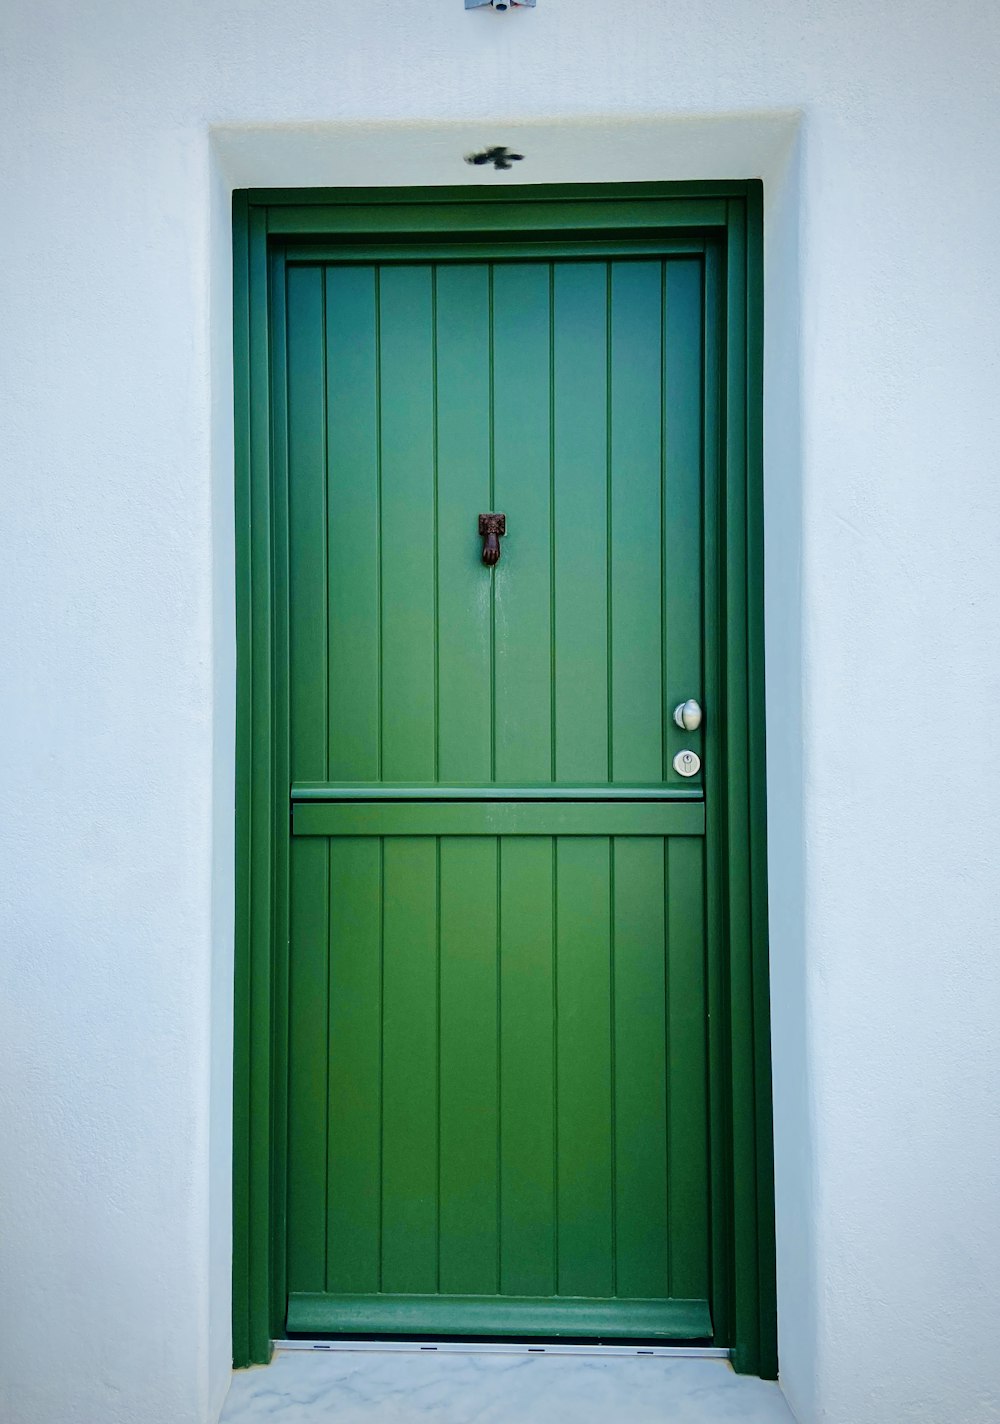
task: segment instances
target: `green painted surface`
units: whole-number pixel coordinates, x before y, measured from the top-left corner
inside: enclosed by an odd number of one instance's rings
[[[732,1346],[737,1369],[776,1372],[764,856],[760,458],[760,185],[717,183],[593,188],[236,194],[235,203],[239,661],[234,1336],[236,1362],[263,1361],[283,1330],[707,1337]],[[480,563],[474,516],[487,507],[509,515],[502,562],[492,575]],[[704,729],[685,737],[668,721],[674,701],[693,693],[709,709]],[[704,754],[704,778],[681,782],[669,760],[682,743]]]
[[[543,801],[550,802],[647,801],[670,802],[704,800],[701,786],[682,785],[666,787],[662,782],[601,784],[587,783],[461,783],[447,782],[427,783],[294,782],[291,789],[292,803],[341,802],[364,803],[382,801],[400,802],[423,801],[451,802],[458,801]]]
[[[702,803],[682,801],[485,801],[441,801],[430,798],[425,802],[309,802],[293,806],[292,826],[295,836],[479,834],[585,836],[597,834],[662,835],[703,835],[706,820]]]
[[[696,788],[672,770],[672,755],[683,744],[701,750],[701,733],[681,737],[669,718],[676,701],[701,694],[702,262],[679,259],[289,267],[287,278],[292,779],[303,782],[408,783],[647,783]],[[501,560],[492,574],[482,565],[477,515],[495,507],[508,516]]]
[[[297,1293],[289,1298],[288,1319],[291,1332],[310,1335],[329,1333],[370,1334],[413,1334],[541,1337],[625,1337],[643,1339],[702,1339],[711,1336],[712,1325],[708,1304],[703,1300],[629,1300],[597,1301],[587,1298],[507,1297],[444,1294],[377,1296]]]
[[[672,725],[672,704],[701,690],[702,264],[683,258],[292,266],[288,271],[286,344],[289,502],[290,772],[298,787],[292,817],[287,1262],[292,1330],[323,1315],[329,1330],[363,1318],[366,1328],[508,1332],[521,1312],[532,1330],[673,1334],[711,1330],[703,848],[704,808],[699,780],[683,782],[669,764],[676,748],[701,742]],[[509,528],[496,570],[483,566],[476,516],[489,508],[505,511]]]

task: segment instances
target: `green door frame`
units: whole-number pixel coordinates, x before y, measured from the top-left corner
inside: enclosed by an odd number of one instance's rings
[[[270,351],[270,332],[287,251],[306,242],[333,259],[404,245],[412,255],[510,243],[526,255],[558,242],[561,251],[591,252],[601,241],[703,253],[706,291],[705,427],[706,820],[714,1314],[717,1343],[728,1345],[737,1371],[774,1378],[777,1371],[765,816],[762,453],[762,187],[758,181],[701,183],[335,190],[248,190],[234,193],[235,451],[237,554],[236,901],[235,981],[233,1351],[236,1366],[266,1362],[284,1329],[284,1149],[286,1096],[288,759],[283,546],[287,536],[274,455],[284,435],[272,418],[274,383],[284,377]]]

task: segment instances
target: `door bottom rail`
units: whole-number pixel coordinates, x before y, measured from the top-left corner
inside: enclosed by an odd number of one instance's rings
[[[360,1333],[410,1333],[473,1336],[612,1336],[643,1339],[711,1340],[714,1331],[708,1301],[699,1299],[645,1299],[570,1297],[512,1297],[449,1295],[341,1295],[292,1292],[288,1301],[287,1328],[291,1334]]]

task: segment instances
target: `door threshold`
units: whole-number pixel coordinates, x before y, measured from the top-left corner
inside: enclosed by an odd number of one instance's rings
[[[730,1350],[724,1347],[648,1344],[561,1343],[556,1341],[540,1343],[510,1341],[502,1342],[395,1340],[323,1340],[296,1339],[273,1341],[275,1352],[307,1351],[326,1352],[431,1352],[458,1354],[533,1354],[612,1357],[649,1356],[663,1358],[708,1359],[729,1359]]]

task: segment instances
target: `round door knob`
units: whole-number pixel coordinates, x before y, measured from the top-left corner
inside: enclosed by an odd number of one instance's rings
[[[701,759],[695,752],[689,749],[682,749],[673,757],[673,768],[680,775],[684,777],[691,777],[697,775],[701,767]]]
[[[693,698],[677,705],[673,714],[676,725],[685,731],[694,731],[700,727],[702,720],[702,710],[699,703]]]

